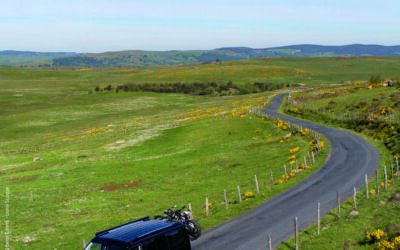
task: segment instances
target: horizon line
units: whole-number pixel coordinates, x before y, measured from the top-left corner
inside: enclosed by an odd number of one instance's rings
[[[244,46],[229,46],[221,47],[210,49],[175,49],[157,50],[135,49],[110,50],[98,52],[91,52],[61,51],[51,51],[29,50],[24,50],[10,49],[0,50],[0,52],[11,52],[34,53],[64,53],[87,54],[100,54],[106,53],[125,52],[130,51],[153,52],[161,52],[184,51],[208,51],[224,49],[241,48],[246,49],[261,50],[279,48],[285,47],[302,46],[312,46],[331,47],[335,47],[358,46],[371,46],[392,47],[396,47],[400,45],[394,45],[372,44],[357,43],[338,45],[326,45],[322,44],[305,43],[297,44],[283,45],[273,46],[269,47],[259,48]]]

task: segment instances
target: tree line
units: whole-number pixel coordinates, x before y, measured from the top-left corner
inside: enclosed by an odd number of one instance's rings
[[[167,93],[179,93],[195,95],[210,95],[217,96],[236,95],[256,93],[275,90],[293,86],[293,84],[287,83],[288,84],[279,83],[281,84],[258,82],[243,84],[235,84],[230,81],[226,83],[217,83],[213,82],[205,83],[198,82],[190,83],[160,83],[138,84],[124,84],[115,86],[109,85],[104,87],[98,86],[95,87],[95,92],[102,92],[106,91],[118,93],[119,92],[135,92],[140,91],[144,92]]]

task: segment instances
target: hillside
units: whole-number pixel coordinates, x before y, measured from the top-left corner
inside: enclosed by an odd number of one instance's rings
[[[22,51],[7,50],[3,51],[0,51],[0,66],[51,66],[53,63],[53,59],[57,58],[61,59],[66,57],[79,55],[77,53],[67,52],[42,52]]]
[[[43,66],[66,67],[130,67],[160,65],[204,64],[217,61],[222,62],[227,61],[269,57],[327,57],[344,56],[348,57],[363,56],[400,56],[400,46],[365,45],[359,44],[339,46],[304,45],[297,45],[257,49],[242,47],[229,47],[210,50],[166,51],[145,51],[135,50],[114,52],[96,53],[61,53],[55,52],[51,53],[37,52],[0,51],[0,65],[9,66]]]

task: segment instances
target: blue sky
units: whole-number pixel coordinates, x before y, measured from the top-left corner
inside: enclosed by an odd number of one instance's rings
[[[203,0],[199,1],[181,0],[0,0],[0,50],[66,51],[87,52],[100,52],[138,49],[143,50],[170,50],[209,49],[232,46],[242,46],[258,48],[307,43],[326,45],[340,45],[358,43],[369,44],[400,45],[400,0],[394,0],[345,0],[229,0]]]

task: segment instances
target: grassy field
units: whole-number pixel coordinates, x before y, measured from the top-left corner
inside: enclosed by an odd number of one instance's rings
[[[160,83],[179,82],[183,83],[206,82],[226,83],[230,81],[236,84],[240,84],[252,82],[295,83],[313,84],[315,85],[365,80],[369,79],[371,75],[380,74],[382,78],[391,77],[399,77],[398,66],[400,62],[400,57],[371,57],[349,58],[320,58],[279,58],[247,60],[199,65],[193,65],[134,68],[100,69],[77,68],[73,69],[32,69],[4,68],[0,69],[0,79],[18,81],[23,81],[27,78],[41,81],[44,85],[47,81],[52,83],[68,80],[70,86],[85,83],[88,87],[93,89],[96,85],[103,84],[107,85],[137,83]]]
[[[400,112],[398,104],[399,87],[385,87],[377,86],[370,88],[366,85],[362,87],[355,85],[325,89],[327,88],[293,94],[293,103],[287,107],[293,113],[296,109],[305,118],[327,123],[333,126],[345,126],[362,133],[365,138],[379,149],[382,156],[379,168],[378,193],[376,186],[376,178],[372,177],[369,184],[369,199],[365,198],[366,189],[359,190],[357,197],[357,208],[353,209],[353,200],[346,201],[341,207],[342,220],[338,224],[337,210],[331,211],[321,223],[321,234],[317,236],[317,229],[314,225],[300,234],[300,249],[325,249],[327,245],[331,249],[398,249],[400,245],[400,223],[398,212],[400,199],[395,196],[400,194],[400,181],[397,169],[396,157],[400,157],[399,145],[398,141],[399,123],[398,117]],[[293,238],[278,249],[293,249],[294,243]],[[384,182],[384,169],[386,165],[389,179],[388,187],[385,191]],[[375,238],[370,235],[376,235],[381,234],[380,238]],[[355,211],[359,213],[355,216],[351,214]],[[392,175],[391,165],[395,169]],[[383,112],[389,108],[390,112]]]
[[[133,92],[127,93],[87,93],[99,84],[145,83],[213,81],[243,83],[258,81],[284,83],[288,82],[316,84],[369,79],[369,75],[379,73],[383,77],[396,77],[396,67],[400,58],[290,58],[266,59],[205,65],[124,69],[34,69],[0,68],[0,182],[1,188],[0,199],[7,201],[0,206],[10,213],[6,220],[0,219],[1,242],[5,242],[7,233],[12,248],[46,249],[50,245],[58,249],[80,248],[83,239],[89,240],[96,231],[146,215],[154,215],[173,205],[192,204],[195,215],[205,230],[254,207],[304,178],[316,168],[302,172],[288,182],[278,185],[270,185],[269,176],[271,170],[276,181],[283,173],[283,164],[289,165],[289,156],[296,155],[299,159],[308,151],[309,137],[293,136],[287,141],[281,139],[289,133],[273,121],[245,114],[251,107],[262,105],[273,93],[239,96],[215,97]],[[261,192],[239,204],[235,187],[240,184],[242,193],[255,192],[254,175],[258,176]],[[231,208],[226,211],[223,202],[223,189],[227,189]],[[209,218],[204,215],[204,201],[207,196],[211,203]],[[325,159],[323,154],[315,166],[321,165]],[[298,151],[293,154],[290,150],[298,147]]]
[[[289,157],[294,155],[300,159],[309,151],[309,138],[298,135],[282,140],[289,132],[271,120],[246,114],[250,108],[262,105],[273,93],[243,96],[219,97],[207,97],[173,94],[168,95],[148,93],[102,93],[88,94],[88,90],[107,73],[97,70],[95,78],[87,82],[84,72],[7,69],[1,69],[0,118],[2,139],[0,145],[0,166],[1,199],[6,201],[0,208],[8,214],[5,220],[0,220],[1,242],[6,242],[6,234],[13,249],[29,248],[44,249],[50,247],[60,249],[80,248],[83,239],[89,240],[95,232],[142,216],[160,214],[166,207],[191,203],[196,217],[205,230],[252,208],[303,179],[317,167],[301,172],[296,177],[280,185],[270,185],[270,170],[277,181],[283,174],[283,164],[289,165]],[[224,188],[228,193],[231,208],[226,211],[223,201]],[[239,204],[236,192],[236,185],[240,185],[245,201]],[[204,201],[207,196],[211,204],[209,217],[205,216]],[[260,194],[256,194],[254,180],[256,174],[260,185]],[[316,166],[321,165],[326,156],[320,155]],[[289,153],[292,148],[298,148],[297,152]],[[116,77],[115,81],[125,81]]]

